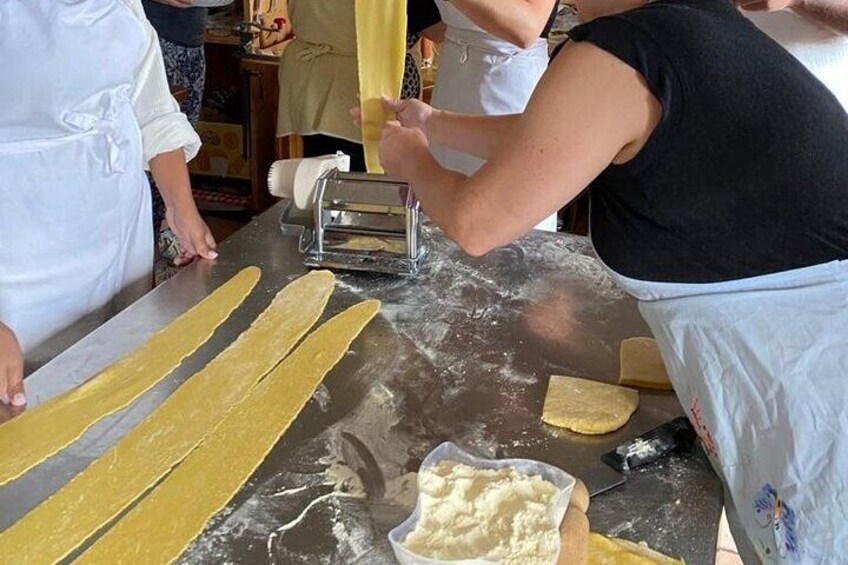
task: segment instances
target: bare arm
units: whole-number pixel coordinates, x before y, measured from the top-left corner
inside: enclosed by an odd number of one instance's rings
[[[188,170],[185,161],[184,152],[181,148],[154,156],[149,162],[150,170],[166,205],[167,221],[179,239],[183,254],[179,261],[180,264],[188,262],[197,255],[208,260],[217,258],[216,243],[211,233],[199,214],[193,198]]]
[[[637,154],[660,120],[661,108],[638,73],[611,55],[590,44],[578,43],[565,47],[540,83],[527,109],[506,138],[495,147],[487,163],[471,178],[439,168],[429,153],[424,134],[420,129],[405,129],[397,125],[388,125],[381,147],[387,172],[410,182],[426,213],[469,254],[480,255],[515,240],[575,197],[612,162],[625,162]]]
[[[475,116],[458,114],[436,110],[427,123],[427,133],[429,141],[437,143],[455,150],[473,155],[488,160],[512,135],[521,118],[520,114],[493,116]]]
[[[493,35],[523,48],[529,48],[538,40],[550,16],[553,6],[553,0],[452,0],[458,9],[476,24]]]
[[[458,151],[488,159],[503,142],[511,136],[515,127],[520,121],[520,114],[492,116],[477,116],[458,114],[436,109],[417,99],[410,99],[394,101],[383,97],[383,105],[389,111],[395,113],[398,121],[403,127],[420,129],[427,137],[430,143],[434,142]],[[357,125],[361,125],[361,107],[353,107],[349,113]]]

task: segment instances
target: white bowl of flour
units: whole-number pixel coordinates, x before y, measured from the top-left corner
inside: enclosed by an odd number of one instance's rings
[[[537,461],[521,459],[492,460],[475,457],[449,442],[439,446],[424,459],[418,474],[418,502],[412,515],[389,533],[389,540],[400,565],[485,565],[498,563],[504,565],[555,565],[560,549],[559,527],[565,514],[575,481],[573,477],[556,467]]]

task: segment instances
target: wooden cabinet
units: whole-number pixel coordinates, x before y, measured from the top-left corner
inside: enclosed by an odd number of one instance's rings
[[[274,203],[275,199],[267,192],[267,177],[270,166],[275,160],[290,157],[289,139],[278,140],[276,136],[277,115],[279,91],[277,74],[279,67],[276,59],[245,56],[241,62],[243,93],[246,97],[247,115],[247,141],[250,160],[251,188],[251,210],[257,212],[265,209]]]
[[[239,195],[229,200],[239,204],[223,207],[214,202],[206,209],[240,211],[258,215],[276,201],[268,192],[266,184],[268,170],[275,159],[289,157],[290,151],[288,139],[280,141],[276,138],[277,111],[279,92],[277,81],[278,59],[290,34],[286,2],[279,0],[239,0],[225,10],[212,10],[206,36],[207,79],[205,116],[198,130],[206,131],[209,147],[219,137],[213,133],[228,127],[227,132],[238,131],[236,147],[227,147],[229,167],[218,166],[218,172],[211,171],[200,162],[194,166],[195,185],[200,187],[200,203],[211,194],[213,202],[220,194]],[[216,104],[220,107],[222,95],[236,104],[228,106],[229,112],[216,111]],[[223,156],[216,153],[219,164]]]

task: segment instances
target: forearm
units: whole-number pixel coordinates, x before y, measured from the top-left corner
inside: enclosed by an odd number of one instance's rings
[[[519,196],[514,188],[518,183],[512,182],[513,174],[503,174],[503,167],[497,166],[469,177],[463,174],[441,167],[429,151],[425,150],[417,154],[410,155],[406,161],[407,166],[400,176],[408,181],[427,216],[452,240],[466,253],[472,256],[481,256],[496,248],[507,244],[523,234],[549,214],[547,209],[540,215],[537,210],[527,212],[527,199]],[[529,203],[531,208],[547,207],[544,197]],[[523,181],[534,182],[530,176],[521,175]],[[504,185],[510,185],[510,189],[505,192]],[[501,197],[508,192],[506,199]]]
[[[799,0],[796,6],[792,7],[796,12],[804,16],[814,19],[838,32],[848,34],[848,1],[844,0]]]
[[[427,216],[452,240],[458,243],[467,253],[476,255],[475,250],[468,246],[473,240],[472,230],[476,222],[468,212],[475,209],[468,205],[469,196],[468,187],[470,179],[462,174],[442,168],[430,153],[426,152],[416,156],[410,156],[408,168],[403,175],[408,181]]]
[[[470,19],[476,24],[493,35],[523,48],[529,48],[540,37],[550,15],[553,4],[552,0],[453,0],[454,4]]]
[[[430,141],[458,151],[476,156],[482,159],[487,159],[499,149],[505,140],[509,139],[520,118],[520,114],[496,116],[475,116],[456,114],[444,111],[437,111],[429,120],[427,126],[427,134]]]
[[[195,209],[188,170],[185,161],[185,155],[182,149],[171,151],[160,154],[152,158],[149,163],[151,173],[167,207],[173,210],[191,210]]]

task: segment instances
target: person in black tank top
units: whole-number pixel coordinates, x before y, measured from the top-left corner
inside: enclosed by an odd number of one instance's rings
[[[571,40],[558,51],[523,114],[476,118],[436,111],[420,103],[389,104],[399,121],[385,125],[380,154],[386,173],[410,182],[426,214],[467,252],[478,256],[527,234],[535,224],[588,189],[591,197],[591,236],[597,252],[618,282],[640,301],[640,309],[656,339],[677,394],[725,484],[731,526],[745,562],[848,563],[848,527],[844,519],[848,495],[843,469],[848,460],[844,403],[848,396],[848,158],[848,116],[830,91],[787,52],[742,17],[728,0],[577,0],[582,23],[570,32]],[[488,160],[472,177],[442,169],[429,154],[429,143],[438,143]]]

